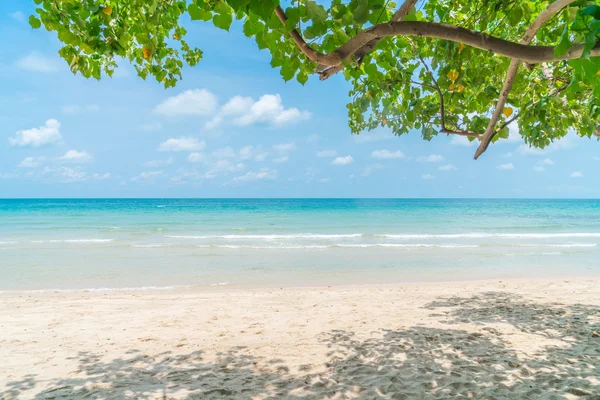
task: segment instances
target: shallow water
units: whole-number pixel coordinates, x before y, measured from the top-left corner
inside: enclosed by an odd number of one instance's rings
[[[600,274],[600,200],[378,199],[83,199],[73,200],[41,199],[37,200],[0,200],[0,291],[25,290],[169,287],[181,285],[259,287],[472,279],[540,276],[596,276]]]

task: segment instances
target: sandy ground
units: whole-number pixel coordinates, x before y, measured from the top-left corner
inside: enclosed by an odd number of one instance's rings
[[[500,399],[600,399],[600,280],[580,280],[500,281],[240,291],[234,292],[159,292],[52,293],[0,295],[0,399],[119,399],[123,398],[156,399],[264,399],[268,398],[397,399],[471,398]]]

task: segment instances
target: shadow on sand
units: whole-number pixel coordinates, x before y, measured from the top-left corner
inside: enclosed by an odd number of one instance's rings
[[[131,349],[125,358],[105,362],[96,354],[80,353],[78,357],[80,371],[75,376],[50,382],[37,382],[34,374],[9,383],[6,390],[0,393],[0,399],[17,399],[35,392],[34,399],[119,399],[124,398],[149,399],[244,399],[291,398],[320,399],[324,398],[397,399],[475,398],[486,399],[600,399],[600,306],[538,303],[505,293],[492,292],[472,297],[443,298],[425,306],[449,328],[442,329],[419,326],[407,329],[374,332],[373,339],[359,340],[352,332],[334,331],[323,334],[319,339],[329,350],[325,372],[311,372],[311,365],[295,367],[293,372],[280,360],[256,359],[243,347],[233,348],[209,362],[204,359],[202,350],[184,355],[161,354],[147,355]],[[515,351],[509,340],[513,333],[531,336],[532,345],[526,355]],[[477,325],[481,328],[477,334],[459,328],[461,324]],[[497,329],[485,326],[492,323],[507,329]],[[36,385],[50,389],[35,390]]]

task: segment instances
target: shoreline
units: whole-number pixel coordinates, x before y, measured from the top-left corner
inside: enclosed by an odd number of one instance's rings
[[[460,285],[469,284],[521,283],[525,283],[533,281],[540,282],[554,282],[564,280],[572,282],[595,280],[600,281],[600,272],[595,271],[589,274],[569,274],[565,271],[561,274],[553,274],[543,278],[532,276],[500,276],[483,278],[465,279],[461,276],[456,278],[438,279],[420,279],[382,283],[378,282],[356,283],[344,283],[322,284],[311,283],[295,285],[288,282],[282,283],[263,285],[251,283],[245,284],[224,282],[209,284],[179,284],[164,286],[142,286],[82,288],[58,288],[20,289],[0,288],[0,297],[42,294],[115,293],[124,293],[128,292],[141,293],[163,293],[167,294],[180,293],[227,293],[271,291],[283,289],[290,290],[346,289],[372,287],[424,286],[432,286],[446,284]]]
[[[195,291],[134,291],[43,293],[0,296],[0,355],[5,361],[0,379],[0,399],[77,398],[142,398],[146,399],[223,398],[245,399],[290,398],[321,399],[451,397],[464,396],[506,398],[534,397],[551,392],[569,399],[585,398],[600,389],[600,288],[599,278],[525,278],[478,281],[351,285],[326,287]]]

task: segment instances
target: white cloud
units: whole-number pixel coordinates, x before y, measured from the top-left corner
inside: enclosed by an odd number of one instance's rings
[[[88,162],[92,159],[92,155],[85,151],[70,150],[66,152],[64,156],[63,156],[58,159],[64,162],[77,163],[83,163]]]
[[[23,147],[25,146],[38,147],[59,141],[62,137],[60,133],[60,123],[54,119],[50,119],[45,122],[44,126],[37,128],[33,128],[16,132],[16,136],[8,139],[10,146],[16,146]]]
[[[193,90],[187,90],[178,95],[170,97],[155,107],[155,112],[162,115],[169,116],[208,116],[213,114],[216,110],[218,106],[217,96],[205,89],[195,89]]]
[[[259,148],[255,148],[254,146],[245,146],[239,150],[239,156],[241,160],[248,160],[253,159],[256,161],[264,161],[269,153],[263,151]]]
[[[194,152],[189,154],[188,159],[189,162],[196,163],[200,162],[205,161],[206,158],[204,154],[202,153],[196,152]]]
[[[572,173],[571,173],[570,177],[573,178],[582,178],[583,176],[583,175],[580,171],[576,171]]]
[[[198,139],[191,137],[181,137],[177,138],[171,138],[159,144],[158,150],[161,151],[179,152],[182,151],[199,151],[205,148],[206,145],[204,141],[198,141]]]
[[[230,183],[240,183],[256,181],[267,180],[275,180],[277,177],[277,171],[264,168],[257,172],[249,172],[244,175],[233,178]]]
[[[142,166],[147,167],[153,168],[161,166],[168,165],[172,164],[174,162],[174,158],[172,157],[167,158],[169,159],[163,160],[154,160],[146,162]]]
[[[158,131],[162,129],[163,127],[161,123],[157,122],[150,122],[141,125],[137,128],[141,131],[149,132]]]
[[[94,104],[89,104],[87,105],[66,105],[62,107],[63,112],[66,114],[79,114],[87,112],[97,112],[101,109],[98,105]]]
[[[525,156],[542,156],[559,150],[568,149],[572,148],[574,145],[571,138],[568,136],[563,137],[563,138],[556,140],[549,145],[542,149],[531,147],[527,144],[520,145],[517,149],[518,153]]]
[[[328,178],[321,178],[319,181],[319,183],[329,183],[330,181],[330,179]]]
[[[57,59],[44,56],[41,53],[33,52],[23,57],[16,62],[17,67],[23,70],[30,72],[52,73],[61,70]]]
[[[279,157],[272,160],[273,163],[284,163],[290,160],[288,156],[281,156],[283,157]]]
[[[422,179],[427,180],[431,180],[435,178],[434,176],[428,173],[422,175]]]
[[[438,169],[441,171],[448,171],[457,170],[457,166],[456,168],[453,164],[448,164],[446,165],[440,166]]]
[[[218,158],[218,159],[227,158],[232,158],[236,157],[236,153],[230,146],[219,149],[218,149],[212,152],[212,156]]]
[[[82,182],[86,181],[90,178],[87,173],[79,167],[73,167],[75,168],[61,166],[57,168],[45,167],[42,172],[42,176],[50,175],[56,177],[60,182],[65,183]]]
[[[330,163],[333,165],[347,165],[353,162],[354,161],[352,156],[350,155],[342,157],[337,157]]]
[[[245,165],[242,163],[234,163],[227,159],[222,159],[211,164],[211,168],[201,176],[206,179],[213,179],[221,175],[227,175],[230,173],[237,172],[241,171],[245,169]]]
[[[544,160],[540,162],[540,164],[545,165],[553,165],[555,164],[553,160],[549,158],[548,158],[544,159]]]
[[[165,175],[163,171],[144,171],[138,175],[131,178],[132,183],[133,182],[150,182],[154,181],[158,178],[162,177]]]
[[[266,123],[275,126],[279,126],[286,125],[310,118],[311,114],[307,111],[302,111],[296,108],[284,108],[280,94],[265,94],[255,101],[252,97],[234,96],[218,110],[216,114],[206,125],[207,128],[213,128],[225,121],[237,126],[248,126],[257,123]]]
[[[513,164],[511,163],[505,163],[507,164],[502,164],[497,166],[498,169],[503,170],[513,170],[515,168]]]
[[[317,134],[312,134],[305,140],[309,143],[311,143],[318,142],[320,140],[320,136]]]
[[[384,169],[384,165],[383,165],[379,163],[375,164],[369,165],[362,171],[361,176],[365,176],[363,177],[369,176],[376,171],[382,169]]]
[[[337,154],[338,153],[334,150],[322,150],[316,152],[316,156],[320,158],[331,157],[335,157]]]
[[[31,157],[25,157],[17,166],[21,168],[34,168],[40,165],[40,160],[39,158]]]
[[[295,143],[291,142],[293,143],[285,143],[274,145],[273,148],[276,151],[282,153],[288,152],[294,150],[296,147]]]
[[[545,170],[546,169],[542,166],[541,166],[538,165],[533,167],[533,170],[537,172],[544,172]]]
[[[403,152],[398,150],[399,151],[392,151],[385,149],[381,149],[383,150],[376,150],[371,153],[371,157],[378,159],[397,159],[404,158],[405,156]]]
[[[110,173],[98,174],[100,173],[95,173],[90,177],[94,180],[103,180],[108,179],[112,176],[111,175]]]
[[[451,145],[453,145],[463,147],[472,147],[477,145],[478,144],[478,140],[469,141],[468,137],[454,135],[451,140]]]
[[[11,18],[15,20],[20,22],[24,22],[25,21],[25,17],[23,13],[21,11],[17,11],[10,14]]]
[[[369,132],[365,132],[362,134],[356,135],[355,134],[353,138],[356,143],[360,144],[364,143],[380,141],[385,140],[390,140],[395,138],[395,136],[391,130],[383,128],[379,128]]]
[[[417,158],[417,161],[423,163],[425,162],[436,163],[444,161],[444,157],[442,155],[436,154],[432,154],[428,156],[422,156]]]

